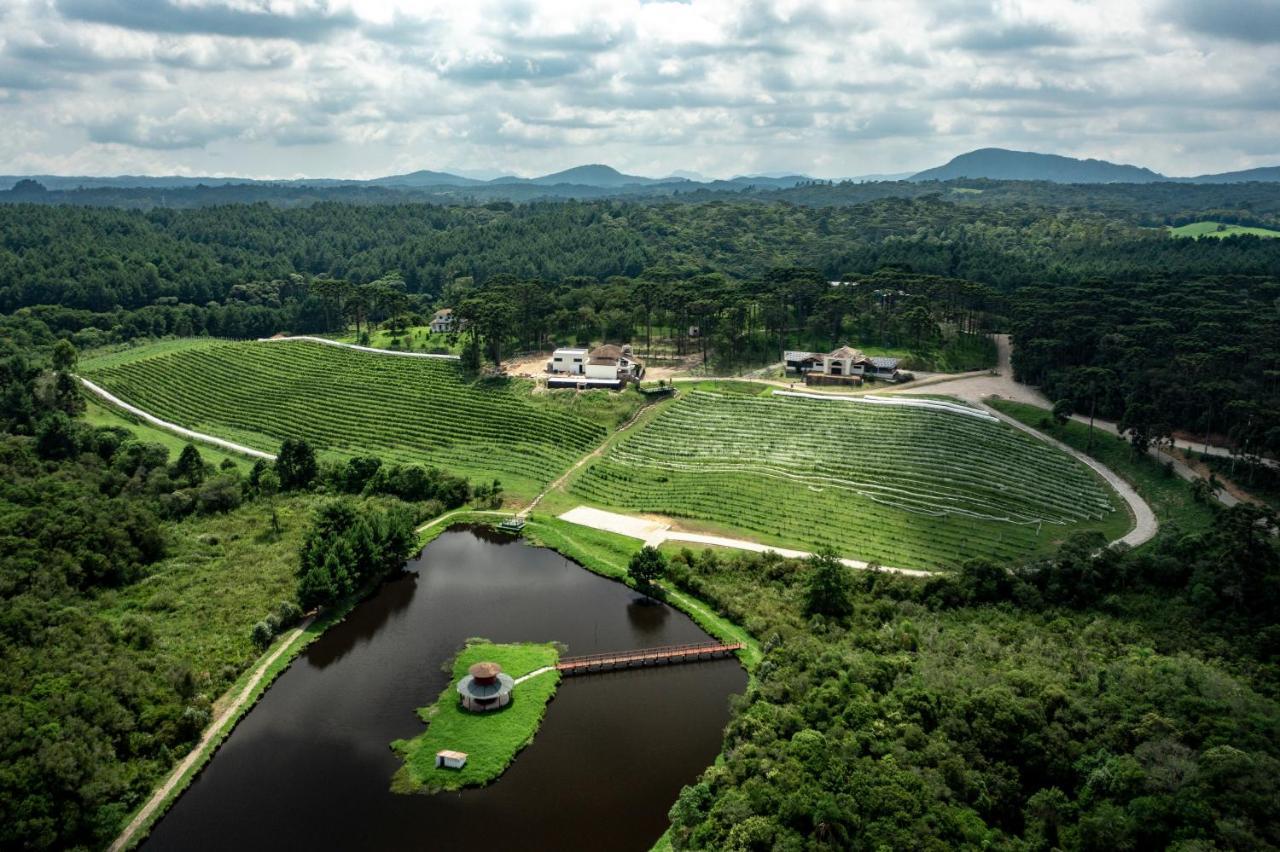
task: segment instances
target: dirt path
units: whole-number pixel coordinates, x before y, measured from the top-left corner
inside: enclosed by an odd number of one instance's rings
[[[522,683],[542,674],[556,670],[556,666],[545,666],[528,673],[518,678],[514,679],[514,685],[518,686]]]
[[[650,406],[643,405],[612,434],[607,436],[601,444],[582,457],[564,473],[538,494],[530,504],[517,513],[517,517],[526,518],[547,494],[558,488],[576,471],[589,461],[601,455],[614,437],[630,427]]]
[[[345,348],[368,353],[390,356],[456,361],[460,361],[460,356],[443,354],[420,353],[396,350],[385,349],[341,342],[319,337],[301,335],[280,337],[258,338],[259,343],[272,343],[296,341],[304,341]]]
[[[998,363],[995,375],[968,376],[943,379],[933,383],[935,390],[987,408],[983,400],[992,396],[1051,409],[1053,404],[1037,388],[1014,381],[1011,363],[1012,344],[1007,334],[996,335]],[[1193,481],[1198,478],[1197,474],[1180,459],[1171,457],[1153,447],[1149,452],[1160,463],[1171,461],[1176,474],[1184,480]],[[1221,504],[1230,507],[1239,502],[1238,497],[1223,488],[1214,493]],[[1120,435],[1118,427],[1114,422],[1094,419],[1095,428],[1113,435]],[[887,394],[911,394],[916,392],[916,385],[883,392]],[[1209,452],[1216,455],[1230,455],[1226,449],[1211,447]],[[1073,415],[1072,419],[1088,425],[1089,419],[1084,415]],[[1179,447],[1195,449],[1190,443],[1181,440],[1174,442]],[[1039,437],[1046,437],[1036,430],[1028,430]]]
[[[559,519],[571,523],[642,540],[649,546],[656,547],[667,541],[681,542],[731,548],[756,552],[773,552],[788,558],[808,558],[812,553],[759,543],[754,541],[673,530],[669,524],[653,520],[606,511],[585,506],[579,506],[560,515]],[[935,576],[929,571],[881,566],[879,570],[909,576],[924,577]],[[868,562],[842,558],[841,562],[852,569],[865,570],[870,567]]]
[[[150,818],[188,771],[234,720],[239,712],[251,698],[266,672],[294,642],[313,622],[314,615],[306,619],[296,628],[286,635],[273,652],[262,661],[239,694],[218,716],[203,734],[199,743],[170,773],[162,785],[156,789],[151,798],[134,817],[109,848],[109,852],[119,852],[128,846],[137,832]]]
[[[91,381],[76,375],[78,381],[93,394],[111,405],[140,418],[153,425],[182,436],[255,458],[275,461],[275,455],[209,435],[196,432],[168,421],[163,420],[145,411],[122,400]]]

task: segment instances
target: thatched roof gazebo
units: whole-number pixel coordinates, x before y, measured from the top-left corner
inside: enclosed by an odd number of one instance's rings
[[[473,712],[485,712],[498,709],[510,703],[512,690],[515,684],[511,676],[502,672],[500,664],[485,661],[476,663],[469,667],[468,674],[459,681],[457,688],[463,708]]]

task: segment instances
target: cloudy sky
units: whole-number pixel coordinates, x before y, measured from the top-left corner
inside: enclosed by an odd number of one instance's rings
[[[921,0],[614,2],[278,0],[0,0],[0,173],[116,174],[120,173],[369,177],[424,168],[532,175],[596,161],[648,176],[688,169],[712,176],[792,170],[827,177],[917,170],[985,145],[1128,161],[1176,175],[1280,164],[1280,0]]]

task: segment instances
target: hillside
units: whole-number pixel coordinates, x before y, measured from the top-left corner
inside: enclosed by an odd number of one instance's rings
[[[606,428],[556,402],[530,397],[526,384],[504,380],[470,381],[453,362],[366,354],[313,343],[204,343],[190,347],[165,345],[155,350],[132,350],[126,359],[83,364],[82,373],[122,399],[164,419],[192,429],[273,453],[286,437],[302,438],[333,457],[375,454],[396,462],[436,466],[481,482],[497,478],[516,498],[531,496],[606,436]]]
[[[1166,180],[1164,176],[1145,168],[1131,165],[1122,165],[1094,159],[1083,160],[1059,155],[1017,151],[998,148],[984,148],[959,155],[944,165],[919,172],[909,179],[913,181],[949,180],[961,178],[984,178],[1000,180],[1048,181],[1066,183],[1142,183]]]
[[[1113,495],[1087,468],[1048,446],[984,415],[779,396],[761,397],[693,391],[627,435],[570,482],[571,494],[598,504],[707,522],[719,529],[747,531],[747,537],[774,543],[832,547],[842,554],[897,567],[934,568],[978,557],[1012,560],[1052,549],[1071,532],[1095,528],[1115,539],[1131,527],[1126,512],[1116,510]]]

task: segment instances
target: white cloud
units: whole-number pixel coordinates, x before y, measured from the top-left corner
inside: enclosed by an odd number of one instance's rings
[[[231,173],[257,177],[364,176],[447,166],[532,174],[595,161],[651,175],[689,168],[716,175],[783,170],[830,176],[927,167],[975,146],[998,145],[1124,160],[1176,175],[1280,163],[1280,41],[1268,0],[1223,0],[1239,6],[1230,22],[1208,17],[1192,0],[1150,3],[1101,0],[693,0],[689,2],[478,0],[401,0],[16,0],[4,9],[0,43],[0,171]]]

